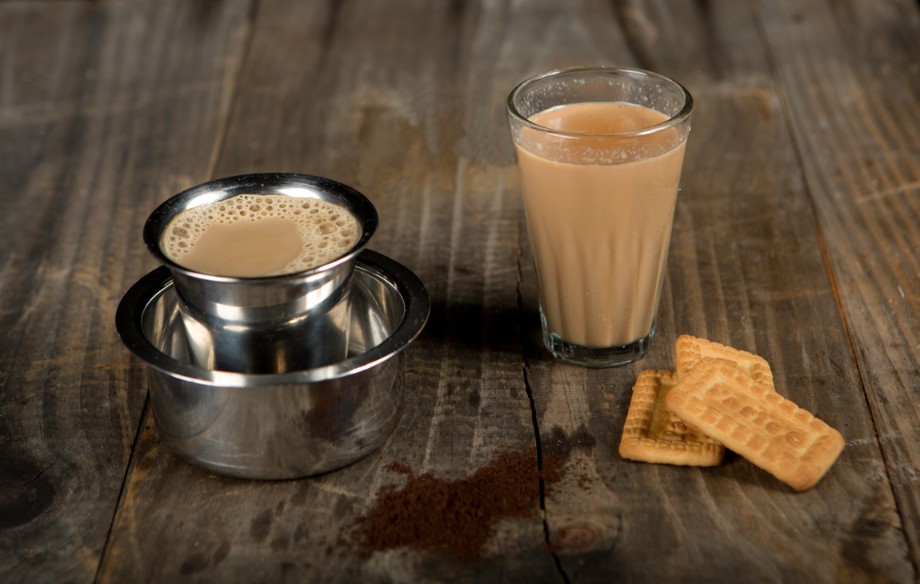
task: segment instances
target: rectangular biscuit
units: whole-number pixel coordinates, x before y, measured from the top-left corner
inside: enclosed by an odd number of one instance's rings
[[[725,449],[721,444],[694,430],[689,429],[682,421],[665,407],[665,398],[677,381],[676,375],[668,371],[645,370],[640,373],[634,387],[619,447],[620,456],[627,459],[653,463],[693,466],[716,466],[722,463]]]
[[[677,338],[675,348],[676,370],[679,379],[688,374],[693,367],[705,358],[715,358],[727,360],[733,363],[756,381],[769,387],[775,389],[774,381],[771,369],[768,362],[763,358],[755,354],[728,346],[712,341],[689,335],[682,335]]]
[[[666,399],[667,406],[688,425],[714,439],[797,490],[807,490],[816,484],[833,464],[844,447],[844,439],[840,433],[765,385],[756,382],[733,363],[718,359],[703,359],[670,391]]]

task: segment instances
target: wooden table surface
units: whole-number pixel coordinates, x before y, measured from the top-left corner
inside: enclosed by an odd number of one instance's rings
[[[497,582],[724,581],[767,582],[916,581],[920,559],[920,12],[914,0],[526,1],[0,0],[0,555],[0,581]],[[261,482],[218,477],[176,458],[159,439],[148,401],[145,367],[122,346],[114,327],[115,306],[129,286],[156,265],[141,242],[141,226],[154,207],[174,193],[212,178],[256,171],[304,172],[333,178],[365,192],[378,208],[382,223],[370,246],[407,266],[425,282],[434,304],[427,328],[406,354],[400,376],[406,404],[396,432],[378,452],[343,470],[304,480]],[[589,370],[552,361],[540,345],[535,284],[503,100],[514,83],[539,71],[576,64],[621,64],[659,71],[685,83],[697,100],[655,341],[645,361],[621,369]],[[627,462],[616,454],[632,384],[640,370],[673,368],[672,342],[686,332],[759,353],[771,362],[779,391],[844,433],[847,447],[815,489],[799,494],[738,456],[707,470]],[[494,522],[489,540],[474,557],[459,558],[448,549],[407,546],[376,551],[362,548],[345,532],[377,505],[383,487],[399,487],[424,474],[455,486],[506,453],[555,454],[565,463],[560,480],[545,486],[526,514]]]

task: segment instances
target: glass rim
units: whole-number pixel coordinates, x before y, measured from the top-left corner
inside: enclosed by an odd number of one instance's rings
[[[602,66],[579,66],[555,69],[526,78],[515,86],[508,95],[506,106],[509,116],[526,126],[534,130],[566,137],[576,138],[617,137],[637,137],[655,134],[675,126],[689,118],[693,107],[693,98],[689,91],[680,83],[664,75],[643,69],[617,66]],[[679,111],[660,123],[634,130],[604,133],[584,133],[561,130],[535,123],[522,114],[515,105],[515,98],[528,86],[538,81],[551,77],[577,72],[593,72],[624,73],[639,77],[648,77],[671,84],[680,90],[684,97],[684,103]],[[589,103],[587,102],[572,102],[576,103]]]

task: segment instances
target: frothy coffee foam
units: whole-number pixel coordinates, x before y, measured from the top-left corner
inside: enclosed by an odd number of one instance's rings
[[[361,233],[357,220],[345,208],[317,199],[288,197],[283,195],[243,194],[223,201],[199,206],[183,211],[170,222],[161,239],[161,250],[172,260],[189,269],[226,276],[249,277],[292,273],[318,267],[343,255],[357,243]]]

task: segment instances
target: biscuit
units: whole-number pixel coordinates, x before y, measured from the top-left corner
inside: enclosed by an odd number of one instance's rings
[[[840,433],[765,385],[756,382],[733,363],[718,359],[703,359],[667,394],[666,403],[668,408],[693,428],[718,441],[798,491],[804,491],[814,486],[834,463],[845,445]]]
[[[725,450],[721,444],[688,427],[664,406],[665,398],[677,381],[676,375],[668,371],[645,370],[640,373],[635,384],[619,447],[619,455],[626,459],[655,463],[692,466],[716,466],[722,463]]]
[[[772,372],[768,362],[760,356],[715,342],[688,335],[680,335],[677,340],[675,347],[676,371],[679,379],[684,377],[697,364],[704,358],[716,358],[730,361],[756,381],[775,390]]]

